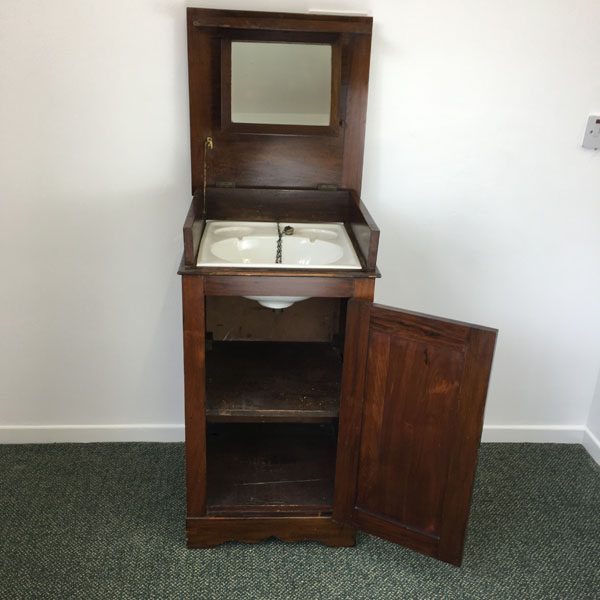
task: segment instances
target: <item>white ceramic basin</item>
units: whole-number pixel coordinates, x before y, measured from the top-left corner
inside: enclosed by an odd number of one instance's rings
[[[197,266],[226,266],[239,268],[330,269],[360,269],[361,265],[355,253],[347,233],[342,223],[280,223],[281,230],[288,225],[294,229],[294,234],[282,236],[282,260],[280,264],[275,262],[276,256],[278,235],[276,222],[250,222],[208,221],[200,244]]]
[[[292,227],[294,231],[292,235],[282,235],[282,263],[276,263],[278,232],[276,222],[254,222],[208,221],[205,228],[198,253],[197,266],[203,267],[210,266],[243,268],[324,269],[362,269],[343,223],[280,223],[280,228]],[[275,297],[267,296],[254,296],[250,298],[269,308],[284,308],[306,297],[288,296]]]

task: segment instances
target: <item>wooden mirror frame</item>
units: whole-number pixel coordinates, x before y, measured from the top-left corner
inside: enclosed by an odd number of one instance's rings
[[[204,188],[226,184],[241,188],[317,189],[325,184],[353,191],[360,197],[363,159],[372,23],[371,17],[252,12],[211,9],[187,8],[190,138],[192,173],[191,187],[196,199]],[[335,44],[339,49],[340,60],[339,93],[332,94],[337,100],[337,127],[309,126],[278,126],[272,134],[264,124],[250,133],[239,133],[230,128],[221,128],[221,57],[223,40],[280,41]],[[207,154],[205,146],[208,138],[212,139],[213,147]],[[202,215],[202,207],[198,206],[198,215]]]
[[[220,115],[221,131],[229,133],[283,135],[339,135],[340,129],[341,58],[341,46],[339,36],[334,34],[314,34],[303,32],[244,31],[237,34],[233,33],[221,39],[220,74]],[[255,42],[291,43],[321,44],[330,45],[332,49],[331,60],[331,93],[329,125],[303,125],[285,124],[239,123],[233,122],[231,118],[231,81],[232,75],[231,52],[232,41]]]

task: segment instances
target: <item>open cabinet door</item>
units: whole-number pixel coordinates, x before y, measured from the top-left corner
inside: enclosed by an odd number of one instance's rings
[[[334,510],[334,519],[353,524],[363,530],[456,565],[461,563],[487,390],[496,336],[495,330],[384,307],[360,300],[350,300],[348,308]]]

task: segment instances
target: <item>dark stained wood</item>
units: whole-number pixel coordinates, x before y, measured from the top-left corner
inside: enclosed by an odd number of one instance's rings
[[[358,248],[357,255],[362,256],[365,262],[366,269],[371,270],[376,269],[376,262],[378,251],[380,233],[379,229],[364,204],[355,192],[351,190],[350,194],[353,201],[353,209],[346,224],[351,238],[356,244]]]
[[[270,42],[328,44],[336,44],[340,39],[340,32],[302,31],[267,30],[238,28],[224,28],[219,31],[219,36],[223,39],[234,41],[238,40],[247,41]]]
[[[184,257],[185,265],[192,266],[196,264],[196,258],[200,240],[198,240],[198,247],[194,248],[194,239],[193,232],[196,219],[194,206],[194,202],[192,201],[185,220],[183,227]]]
[[[207,436],[207,504],[208,514],[256,513],[261,510],[272,513],[277,510],[283,513],[312,510],[315,515],[331,510],[333,494],[336,430],[330,426],[287,424],[215,424],[209,425]]]
[[[496,335],[495,330],[384,307],[350,301],[347,311],[356,313],[349,334],[362,355],[367,355],[366,365],[354,380],[350,397],[344,380],[342,390],[343,401],[340,417],[340,447],[354,455],[338,466],[334,518],[351,521],[367,531],[455,564],[460,564],[482,424],[482,417]]]
[[[221,101],[221,41],[224,33],[214,30],[203,30],[191,27],[188,31],[190,52],[196,47],[195,61],[189,63],[192,164],[192,192],[202,189],[204,174],[203,163],[204,141],[209,134],[214,139],[214,148],[209,152],[207,164],[207,185],[222,181],[234,182],[239,186],[315,187],[321,183],[339,183],[341,176],[343,145],[343,135],[322,135],[322,130],[316,135],[280,135],[237,133],[228,127],[222,130]]]
[[[367,260],[364,255],[358,240],[349,222],[344,223],[344,227],[352,245],[354,251],[360,263],[362,269],[365,270],[367,269]],[[363,239],[363,248],[367,247],[366,246]],[[358,233],[361,233],[360,229]]]
[[[205,409],[205,370],[204,307],[204,278],[182,276],[184,368],[185,414],[185,445],[186,467],[187,513],[188,517],[196,517],[205,514],[206,506],[206,470]]]
[[[196,200],[193,199],[184,223],[183,229],[184,251],[184,261],[186,265],[194,267],[197,261],[197,256],[201,239],[205,224],[205,220],[197,213],[197,207]]]
[[[355,279],[353,283],[354,290],[353,297],[356,299],[360,299],[372,301],[374,297],[375,279]]]
[[[356,280],[373,280],[382,276],[378,269],[371,271],[364,270],[320,269],[255,269],[224,267],[200,267],[186,266],[183,257],[178,270],[179,275],[187,275],[207,277],[245,278],[273,277],[298,279],[302,278],[306,280],[315,279],[347,280],[342,290],[351,290]],[[325,296],[350,297],[352,293],[346,294],[325,294]],[[212,295],[229,295],[225,293],[221,294],[216,293]]]
[[[438,554],[439,539],[434,536],[428,536],[419,531],[413,531],[408,527],[404,527],[401,536],[392,533],[397,525],[396,520],[382,518],[381,514],[373,514],[361,509],[353,511],[353,516],[351,522],[355,523],[359,529],[381,538],[394,542],[426,555],[435,557],[444,560]]]
[[[221,38],[220,43],[220,118],[221,130],[230,130],[232,124],[231,115],[232,69],[231,60],[232,56],[231,39]]]
[[[244,341],[250,339],[256,341],[302,342],[332,342],[344,330],[340,326],[340,308],[344,303],[344,299],[330,298],[312,298],[295,304],[284,310],[277,311],[261,306],[255,301],[235,296],[222,297],[210,296],[206,298],[206,327],[213,340]]]
[[[261,422],[275,421],[307,422],[330,421],[338,417],[341,371],[341,354],[329,343],[233,342],[213,342],[212,348],[206,355],[206,413],[208,421],[256,421]]]
[[[223,296],[264,296],[268,295],[285,296],[330,297],[351,297],[353,292],[353,284],[352,279],[345,277],[306,277],[303,270],[301,276],[297,273],[293,276],[285,276],[281,273],[270,275],[214,275],[206,279],[205,290],[206,295]]]
[[[347,547],[355,545],[355,530],[352,526],[335,522],[329,517],[292,516],[292,517],[259,518],[253,517],[212,517],[187,519],[187,544],[189,548],[209,548],[230,541],[250,543],[256,543],[274,537],[280,540],[290,542],[306,540],[318,541],[332,547]]]
[[[285,31],[328,32],[346,32],[358,34],[370,34],[372,27],[372,18],[360,16],[346,16],[290,13],[280,12],[281,13],[250,11],[222,10],[195,8],[187,8],[188,20],[196,27],[219,28],[226,28]]]
[[[360,442],[360,432],[362,420],[363,395],[369,334],[371,302],[367,300],[350,299],[347,304],[347,314],[341,394],[336,472],[335,480],[334,519],[341,523],[348,523],[351,519],[354,502]]]
[[[214,148],[209,154],[207,180],[208,186],[220,181],[234,182],[237,186],[278,187],[311,187],[326,183],[347,187],[343,182],[360,183],[362,168],[362,150],[366,104],[371,23],[371,18],[330,17],[299,15],[288,13],[248,13],[241,17],[240,11],[214,11],[206,9],[188,9],[188,32],[192,167],[192,192],[201,190],[204,176],[203,164],[204,142],[209,135],[214,139]],[[333,44],[332,103],[330,127],[281,126],[232,124],[230,119],[229,84],[225,79],[229,76],[228,44],[233,39],[315,41]]]
[[[464,348],[445,345],[445,339],[439,344],[432,344],[430,340],[420,338],[411,331],[408,336],[379,329],[371,320],[367,369],[359,460],[357,495],[355,501],[356,510],[398,522],[401,528],[418,532],[420,536],[439,540],[444,493],[448,485],[449,450],[455,433],[457,396],[464,364]]]
[[[341,79],[342,67],[341,62],[342,60],[340,39],[338,38],[332,45],[331,100],[330,117],[329,130],[332,135],[339,135],[341,124],[340,118],[341,96],[342,91],[341,88],[342,83]]]
[[[458,398],[457,433],[451,453],[449,471],[452,484],[448,486],[444,503],[439,550],[439,555],[442,559],[455,564],[461,563],[468,520],[478,452],[483,425],[484,412],[497,331],[481,328],[472,328],[469,343],[469,350],[466,357],[463,378]]]
[[[222,131],[229,135],[236,134],[275,135],[303,136],[338,135],[340,127],[339,124],[339,118],[334,124],[326,126],[310,125],[278,124],[271,124],[239,123],[233,122],[228,118],[222,118]],[[220,169],[216,170],[217,176],[229,177],[232,171],[225,171],[219,164]],[[277,183],[277,175],[272,174],[267,178],[265,178],[266,185],[269,184]],[[282,147],[293,148],[298,145],[296,140],[293,145],[284,142],[280,144]],[[230,102],[228,95],[224,101],[222,101],[222,108],[225,102]],[[337,180],[337,173],[332,173],[331,178]],[[301,176],[296,175],[296,181],[302,181]],[[250,164],[256,164],[253,160]],[[287,165],[288,161],[286,158],[285,162]],[[336,141],[335,146],[339,145]],[[254,176],[258,177],[257,172]],[[256,145],[260,144],[259,140]],[[312,147],[312,140],[310,144]]]
[[[360,195],[362,180],[364,145],[370,60],[371,35],[367,36],[346,36],[342,51],[347,55],[348,66],[347,93],[344,119],[345,132],[343,154],[343,163],[341,181],[341,187],[352,189]]]
[[[354,202],[347,190],[333,191],[325,191],[313,189],[249,188],[221,188],[209,187],[207,191],[207,208],[206,217],[211,220],[281,221],[285,220],[303,222],[343,222],[358,219],[353,208]]]
[[[188,42],[189,105],[190,117],[190,139],[192,174],[192,194],[202,189],[204,148],[206,138],[211,135],[212,129],[213,100],[212,77],[213,41],[209,35],[197,35],[188,12],[187,34]]]
[[[214,185],[218,182],[233,182],[239,187],[278,187],[297,188],[308,187],[315,188],[321,183],[339,184],[341,180],[343,141],[342,136],[303,135],[299,136],[287,135],[235,134],[227,131],[213,130],[214,148],[211,153],[211,163],[208,172],[208,185]],[[199,172],[194,181],[200,182],[202,178]]]

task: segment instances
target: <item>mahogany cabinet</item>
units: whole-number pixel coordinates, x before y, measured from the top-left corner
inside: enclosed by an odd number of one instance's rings
[[[461,563],[496,330],[377,305],[373,303],[379,231],[360,199],[371,30],[371,18],[188,9],[188,27],[193,200],[184,227],[184,255],[180,269],[182,284],[185,393],[185,438],[188,546],[203,548],[229,541],[257,542],[273,536],[285,541],[316,540],[331,546],[354,546],[356,528],[454,564]],[[230,108],[231,39],[328,44],[332,47],[331,121],[328,126],[232,124]],[[198,248],[207,220],[343,222],[362,267],[356,270],[210,267],[197,265]],[[245,296],[305,296],[310,298],[283,310],[270,310]]]

